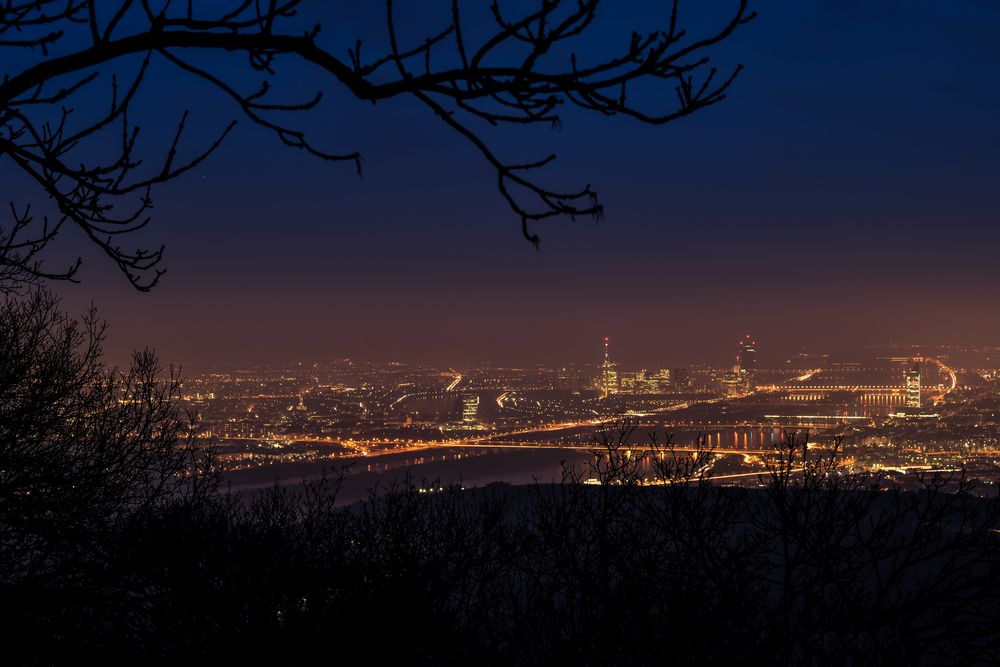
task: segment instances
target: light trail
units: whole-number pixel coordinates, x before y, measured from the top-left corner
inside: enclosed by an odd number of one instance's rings
[[[450,392],[454,390],[459,384],[462,381],[463,377],[461,374],[456,371],[451,371],[456,374],[454,380],[446,387],[445,392]]]
[[[940,402],[957,387],[957,372],[952,368],[936,358],[926,357],[915,358],[918,362],[933,363],[948,376],[949,382],[948,388],[941,387],[941,392],[932,398],[933,403]]]
[[[368,441],[342,440],[327,438],[311,437],[313,438],[289,438],[287,442],[339,445],[351,451],[342,455],[343,458],[360,457],[368,458],[398,454],[417,452],[440,448],[499,449],[549,450],[602,451],[601,443],[564,443],[545,441],[485,441],[481,439],[462,439],[435,441],[376,440]],[[774,448],[752,449],[717,447],[712,449],[709,453],[731,455],[768,455],[776,452]],[[703,446],[671,446],[672,451],[687,453],[707,452]],[[638,451],[646,449],[645,443],[637,442],[630,448]],[[256,439],[241,439],[245,441],[259,441]]]
[[[791,384],[777,384],[757,387],[758,391],[810,392],[815,391],[837,391],[860,392],[874,394],[885,394],[902,396],[906,395],[906,387],[898,385],[813,385]],[[948,378],[948,384],[935,387],[936,391],[941,392],[936,396],[936,400],[940,400],[957,387],[957,374],[955,370],[934,357],[912,357],[911,361],[919,363],[926,363],[936,365]],[[808,381],[823,369],[815,369],[793,379],[794,382],[802,383]]]
[[[769,474],[767,470],[762,471],[742,473],[734,473],[722,475],[707,475],[706,479],[713,481],[718,480],[749,477],[753,476],[760,477],[765,477]],[[800,467],[788,471],[791,473],[802,473],[805,467]]]
[[[416,395],[417,394],[405,394],[389,405],[389,409],[394,408],[398,404]]]
[[[795,378],[794,377],[795,381],[801,382],[805,382],[812,378],[813,376],[821,371],[821,369],[814,369],[809,371],[804,374]]]

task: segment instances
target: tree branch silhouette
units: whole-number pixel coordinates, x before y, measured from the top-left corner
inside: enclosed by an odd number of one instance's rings
[[[369,56],[358,39],[342,59],[320,40],[320,25],[296,32],[288,25],[306,5],[302,0],[235,0],[207,10],[194,4],[132,0],[13,0],[0,5],[0,52],[21,54],[7,61],[0,86],[0,157],[26,176],[59,210],[55,219],[29,217],[27,203],[12,203],[12,220],[0,229],[0,274],[8,285],[47,279],[76,279],[80,262],[52,271],[42,263],[42,251],[68,227],[78,227],[140,291],[150,290],[162,276],[163,247],[128,249],[118,239],[150,224],[153,189],[200,165],[231,133],[235,120],[198,148],[183,141],[190,119],[187,111],[178,122],[168,149],[153,162],[139,146],[139,128],[128,115],[139,88],[155,85],[148,73],[151,61],[162,61],[215,87],[231,100],[244,119],[273,133],[285,145],[329,162],[348,162],[360,174],[363,160],[359,151],[332,151],[319,147],[302,130],[278,117],[315,110],[323,95],[318,92],[300,100],[277,99],[273,87],[277,60],[296,60],[319,68],[356,99],[374,103],[401,97],[414,98],[475,147],[496,172],[498,191],[521,223],[524,237],[537,246],[533,223],[556,217],[601,216],[604,208],[591,185],[563,191],[544,184],[540,173],[556,156],[514,161],[502,156],[475,125],[558,125],[567,106],[660,126],[722,101],[742,67],[722,75],[711,65],[708,52],[755,16],[746,0],[735,0],[732,12],[710,35],[692,36],[679,24],[679,0],[671,2],[665,26],[632,34],[615,55],[594,59],[578,52],[580,38],[592,30],[601,0],[538,0],[530,9],[514,15],[498,0],[488,5],[493,23],[489,35],[475,40],[462,2],[450,0],[450,21],[431,34],[414,39],[402,33],[395,0],[385,0],[387,51]],[[205,51],[245,54],[247,69],[259,79],[253,91],[203,62]],[[674,103],[648,108],[632,96],[634,87],[650,83],[673,88]],[[72,106],[75,100],[98,96],[102,84],[109,103],[101,117],[85,119]],[[116,135],[116,155],[99,162],[90,153],[90,145]],[[135,60],[138,64],[124,86],[118,78]]]

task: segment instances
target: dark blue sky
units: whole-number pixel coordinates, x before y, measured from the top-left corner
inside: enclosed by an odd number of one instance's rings
[[[602,335],[610,335],[620,360],[653,365],[728,360],[738,337],[752,331],[764,353],[825,349],[882,341],[999,344],[997,195],[1000,103],[1000,4],[984,0],[900,1],[790,0],[757,2],[759,17],[714,53],[721,66],[741,62],[747,66],[725,103],[662,128],[570,111],[561,131],[516,128],[486,134],[518,161],[559,152],[548,182],[569,186],[591,182],[607,207],[606,219],[539,224],[540,253],[520,237],[519,224],[495,191],[495,175],[474,149],[413,101],[393,100],[373,108],[340,94],[328,79],[291,62],[278,64],[287,89],[327,89],[326,104],[302,123],[324,147],[365,154],[365,178],[360,182],[349,166],[325,164],[280,146],[274,138],[244,124],[205,166],[157,192],[154,224],[145,238],[167,243],[167,274],[152,294],[138,294],[84,243],[83,285],[58,288],[73,310],[93,300],[110,321],[112,354],[150,343],[170,362],[399,356],[461,363],[477,359],[524,361],[585,361],[597,354]],[[157,67],[139,103],[147,138],[164,139],[156,128],[188,106],[200,128],[216,129],[236,111],[202,85]],[[608,2],[589,45],[595,54],[622,40],[624,27],[646,30],[665,2]],[[350,45],[356,32],[370,35],[374,51],[381,3],[341,10],[313,1],[322,13],[325,37],[336,50]],[[217,66],[236,75],[236,64],[220,58]]]

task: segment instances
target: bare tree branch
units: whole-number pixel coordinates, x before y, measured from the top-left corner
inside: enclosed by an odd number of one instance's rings
[[[288,114],[315,112],[322,97],[318,91],[294,102],[275,98],[273,83],[278,59],[314,65],[355,98],[372,102],[404,97],[416,99],[450,128],[472,144],[496,172],[498,191],[521,222],[524,237],[537,246],[533,223],[556,217],[601,216],[604,209],[591,185],[564,191],[544,184],[539,172],[554,162],[554,155],[524,160],[509,160],[474,124],[559,126],[566,107],[658,125],[669,123],[724,100],[741,67],[721,75],[709,62],[709,51],[754,17],[747,0],[732,0],[732,11],[711,34],[693,37],[679,25],[679,0],[669,3],[669,18],[661,28],[632,34],[615,55],[590,60],[579,53],[593,32],[601,0],[537,0],[532,9],[513,14],[497,0],[489,4],[493,33],[477,41],[466,25],[466,3],[441,0],[450,18],[436,31],[414,38],[399,24],[395,0],[384,2],[388,51],[367,57],[358,39],[341,59],[319,39],[320,25],[298,32],[282,28],[305,6],[302,0],[234,0],[195,10],[195,3],[76,0],[10,0],[0,4],[0,48],[34,53],[28,65],[10,65],[0,81],[0,158],[26,175],[59,210],[60,222],[29,233],[30,224],[16,217],[0,229],[5,251],[0,266],[15,267],[22,278],[74,278],[78,264],[70,270],[47,272],[39,254],[71,222],[106,254],[138,290],[149,290],[161,277],[163,248],[126,250],[112,239],[148,225],[152,189],[196,167],[217,149],[234,125],[222,128],[208,144],[191,149],[181,142],[190,116],[185,113],[165,154],[147,165],[128,111],[141,87],[157,85],[146,76],[153,58],[218,89],[247,120],[272,132],[283,144],[324,160],[351,163],[360,175],[361,153],[324,149],[287,121]],[[242,54],[259,84],[245,91],[232,72],[214,71],[200,56],[212,51]],[[85,118],[69,104],[97,84],[107,86],[111,103],[101,118]],[[90,161],[90,141],[104,140],[117,134],[118,157],[99,163]],[[663,106],[664,95],[640,95],[632,89],[651,86],[671,88],[676,102]],[[127,86],[120,87],[116,76],[135,59],[139,65]],[[13,238],[33,238],[35,242],[17,246]]]

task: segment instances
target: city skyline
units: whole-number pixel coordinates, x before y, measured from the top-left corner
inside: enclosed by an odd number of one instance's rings
[[[601,430],[625,414],[636,419],[644,433],[676,436],[675,447],[693,448],[702,435],[716,455],[742,457],[741,467],[733,469],[734,458],[712,477],[723,483],[759,484],[758,474],[777,438],[800,431],[819,447],[829,447],[834,436],[844,439],[855,471],[913,474],[933,464],[974,465],[978,479],[995,480],[998,439],[980,429],[996,422],[991,381],[1000,375],[1000,359],[970,350],[961,361],[917,354],[876,354],[863,361],[844,362],[822,357],[798,357],[777,368],[755,366],[745,336],[738,339],[744,367],[712,366],[636,369],[616,364],[605,337],[599,363],[559,368],[514,368],[485,365],[461,370],[430,365],[341,360],[329,363],[228,366],[223,364],[192,374],[184,384],[184,402],[201,424],[198,438],[219,444],[223,467],[251,485],[284,466],[364,457],[366,473],[383,474],[402,465],[419,467],[474,457],[472,468],[490,474],[489,457],[511,450],[537,454],[556,450],[582,456],[594,450]]]
[[[620,340],[605,336],[589,341],[589,347],[579,356],[560,355],[548,358],[528,354],[494,357],[469,351],[460,357],[438,356],[419,353],[376,355],[335,353],[306,355],[295,352],[270,356],[217,355],[211,358],[173,359],[168,362],[180,368],[207,368],[215,365],[229,367],[264,365],[289,366],[346,362],[429,365],[441,367],[470,368],[488,366],[518,368],[601,367],[606,359],[611,362],[611,367],[633,370],[691,366],[741,370],[740,356],[747,337],[734,338],[731,333],[728,342],[702,356],[683,349],[644,351],[629,350]],[[754,368],[779,369],[812,358],[841,363],[869,359],[891,359],[901,355],[918,356],[927,352],[945,358],[994,353],[1000,358],[1000,345],[976,345],[902,344],[894,341],[838,348],[836,352],[822,348],[810,349],[803,345],[777,350],[765,345],[762,349],[754,336],[751,350]],[[127,351],[120,357],[108,356],[116,363],[124,363],[133,351]]]
[[[0,556],[4,664],[313,664],[321,661],[429,665],[769,665],[1000,664],[1000,281],[996,185],[1000,180],[1000,89],[990,84],[1000,64],[1000,2],[918,0],[212,0],[15,0],[0,5]]]

